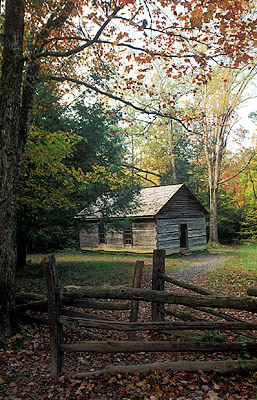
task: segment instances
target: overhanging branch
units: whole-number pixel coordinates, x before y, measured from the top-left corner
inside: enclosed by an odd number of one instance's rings
[[[47,80],[51,80],[61,82],[69,82],[86,87],[91,90],[97,93],[114,100],[124,104],[125,105],[130,107],[137,111],[150,116],[157,116],[159,117],[171,119],[178,122],[181,126],[189,132],[191,132],[191,131],[180,119],[173,116],[169,114],[163,113],[159,111],[153,110],[147,110],[146,108],[137,106],[130,101],[122,98],[122,97],[117,96],[107,91],[103,90],[84,81],[66,76],[62,77],[54,76],[47,76],[42,79]]]
[[[121,166],[126,168],[133,169],[140,172],[156,176],[157,177],[161,177],[161,175],[147,170],[141,169],[132,165],[125,164],[121,164]]]

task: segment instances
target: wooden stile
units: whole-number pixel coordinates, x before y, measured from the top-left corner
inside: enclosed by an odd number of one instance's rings
[[[152,290],[163,291],[164,291],[164,281],[160,276],[164,275],[165,271],[165,250],[162,250],[158,249],[153,251],[153,260],[152,281]],[[156,302],[152,302],[152,321],[163,321],[165,313],[164,312],[164,305]]]
[[[136,261],[134,276],[133,288],[123,287],[99,287],[101,288],[69,286],[62,288],[64,303],[96,308],[114,309],[117,304],[123,310],[130,303],[109,302],[108,307],[104,308],[104,303],[94,299],[107,299],[130,300],[131,309],[129,322],[122,322],[103,318],[96,315],[63,309],[62,305],[55,258],[53,254],[44,256],[42,260],[46,276],[48,295],[48,315],[50,330],[51,370],[52,376],[57,377],[63,375],[64,352],[78,352],[82,351],[103,353],[136,352],[237,352],[245,351],[256,352],[256,335],[252,331],[257,331],[257,323],[246,322],[207,307],[240,309],[255,312],[257,308],[257,300],[249,297],[242,298],[221,296],[186,282],[181,282],[165,276],[165,250],[155,250],[153,258],[152,290],[141,290],[141,286],[144,261]],[[229,330],[237,332],[246,331],[254,341],[250,342],[226,343],[216,343],[157,341],[135,341],[136,331],[173,331],[176,330],[200,330]],[[91,341],[75,343],[64,343],[63,336],[63,325],[128,332],[129,341]],[[190,316],[189,313],[182,313],[170,312],[174,317],[188,322],[164,322],[164,304],[180,304],[209,313],[229,321],[225,322],[208,321]],[[119,367],[122,371],[145,372],[152,368],[185,370],[192,371],[196,370],[195,364],[187,365],[187,362],[180,362],[156,363],[142,366],[136,365]],[[212,361],[196,364],[205,370],[231,371],[240,369],[240,363],[234,360],[232,365],[230,361]],[[139,301],[147,301],[152,303],[152,322],[138,322],[138,315]],[[198,296],[192,296],[169,293],[164,293],[164,281],[198,292]],[[115,373],[117,367],[112,366],[95,373]],[[248,361],[248,369],[256,369],[257,361]],[[86,372],[85,376],[95,372]]]
[[[136,261],[134,276],[133,283],[133,288],[141,288],[142,278],[144,263],[143,261]],[[129,322],[137,322],[138,318],[139,302],[140,301],[133,301],[132,299],[131,304],[131,309],[130,313]],[[135,340],[136,336],[136,332],[135,332],[130,331],[128,335],[128,339],[131,340]]]
[[[44,268],[46,279],[47,286],[48,308],[48,317],[50,329],[50,339],[51,361],[51,373],[53,377],[61,376],[63,373],[63,367],[64,355],[60,347],[63,342],[63,328],[58,320],[61,309],[61,300],[59,290],[59,284],[56,266],[56,262],[54,254],[45,255],[42,259],[42,263]]]

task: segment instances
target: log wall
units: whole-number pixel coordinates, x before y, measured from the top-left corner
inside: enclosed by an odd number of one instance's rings
[[[80,230],[80,245],[81,249],[103,249],[110,250],[125,249],[129,250],[135,248],[136,248],[152,252],[156,248],[157,244],[157,239],[156,226],[154,218],[150,220],[134,221],[131,226],[132,230],[132,244],[125,244],[124,241],[123,231],[110,231],[107,226],[106,239],[106,243],[99,243],[98,222],[91,222],[84,225],[85,226],[81,225]]]
[[[133,241],[133,246],[136,247],[140,247],[152,249],[152,250],[156,248],[157,242],[156,226],[154,218],[153,220],[136,222],[136,221],[132,223]]]
[[[180,252],[181,248],[180,239],[180,229],[181,225],[187,225],[187,240],[188,244],[187,248],[190,250],[200,250],[205,249],[207,244],[206,237],[206,226],[205,217],[201,217],[197,218],[185,218],[177,219],[166,218],[168,219],[158,218],[157,221],[157,243],[158,249],[165,249],[167,254],[178,252]]]
[[[189,218],[196,217],[196,218],[204,216],[206,214],[203,208],[200,203],[192,194],[186,187],[182,187],[164,206],[158,215],[161,218]]]
[[[80,226],[79,232],[80,246],[82,248],[93,248],[98,247],[99,242],[98,227],[97,223],[84,223],[86,224]]]

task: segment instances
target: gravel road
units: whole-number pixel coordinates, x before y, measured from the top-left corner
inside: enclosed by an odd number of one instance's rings
[[[172,277],[179,280],[183,280],[188,281],[193,283],[198,280],[200,281],[204,277],[215,270],[217,266],[223,263],[228,257],[228,255],[212,252],[214,253],[206,253],[199,255],[200,254],[194,255],[195,254],[183,256],[187,259],[196,260],[193,263],[180,269],[180,270],[171,275]]]

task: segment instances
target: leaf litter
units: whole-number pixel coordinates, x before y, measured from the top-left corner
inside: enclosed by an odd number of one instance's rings
[[[103,376],[95,375],[85,378],[77,378],[75,373],[88,371],[112,365],[133,364],[160,361],[230,359],[239,359],[240,354],[229,354],[217,353],[213,354],[157,353],[98,354],[94,353],[71,353],[65,354],[65,371],[69,374],[56,379],[51,378],[50,370],[49,331],[46,325],[22,325],[19,333],[7,341],[0,342],[0,400],[37,400],[54,399],[63,400],[68,399],[75,400],[132,400],[136,399],[149,400],[194,400],[252,400],[257,399],[257,372],[251,372],[222,376],[212,372],[204,372],[200,370],[195,373],[166,371],[155,371],[147,375],[139,374],[115,374]],[[67,341],[91,340],[94,335],[101,340],[120,339],[126,340],[126,335],[122,338],[120,335],[104,331],[97,332],[93,330],[84,331],[73,328],[64,333]],[[140,321],[150,321],[150,304],[140,304]],[[206,288],[208,275],[193,276],[190,282]],[[145,270],[142,287],[148,289],[150,285],[150,270]],[[126,312],[116,311],[115,319],[127,320],[128,316]],[[234,315],[242,319],[248,317],[243,313],[233,311]],[[188,293],[183,289],[178,289],[182,293]],[[240,294],[242,291],[242,282],[240,282]],[[224,284],[222,289],[224,294],[225,290]],[[33,315],[38,315],[34,311]]]

